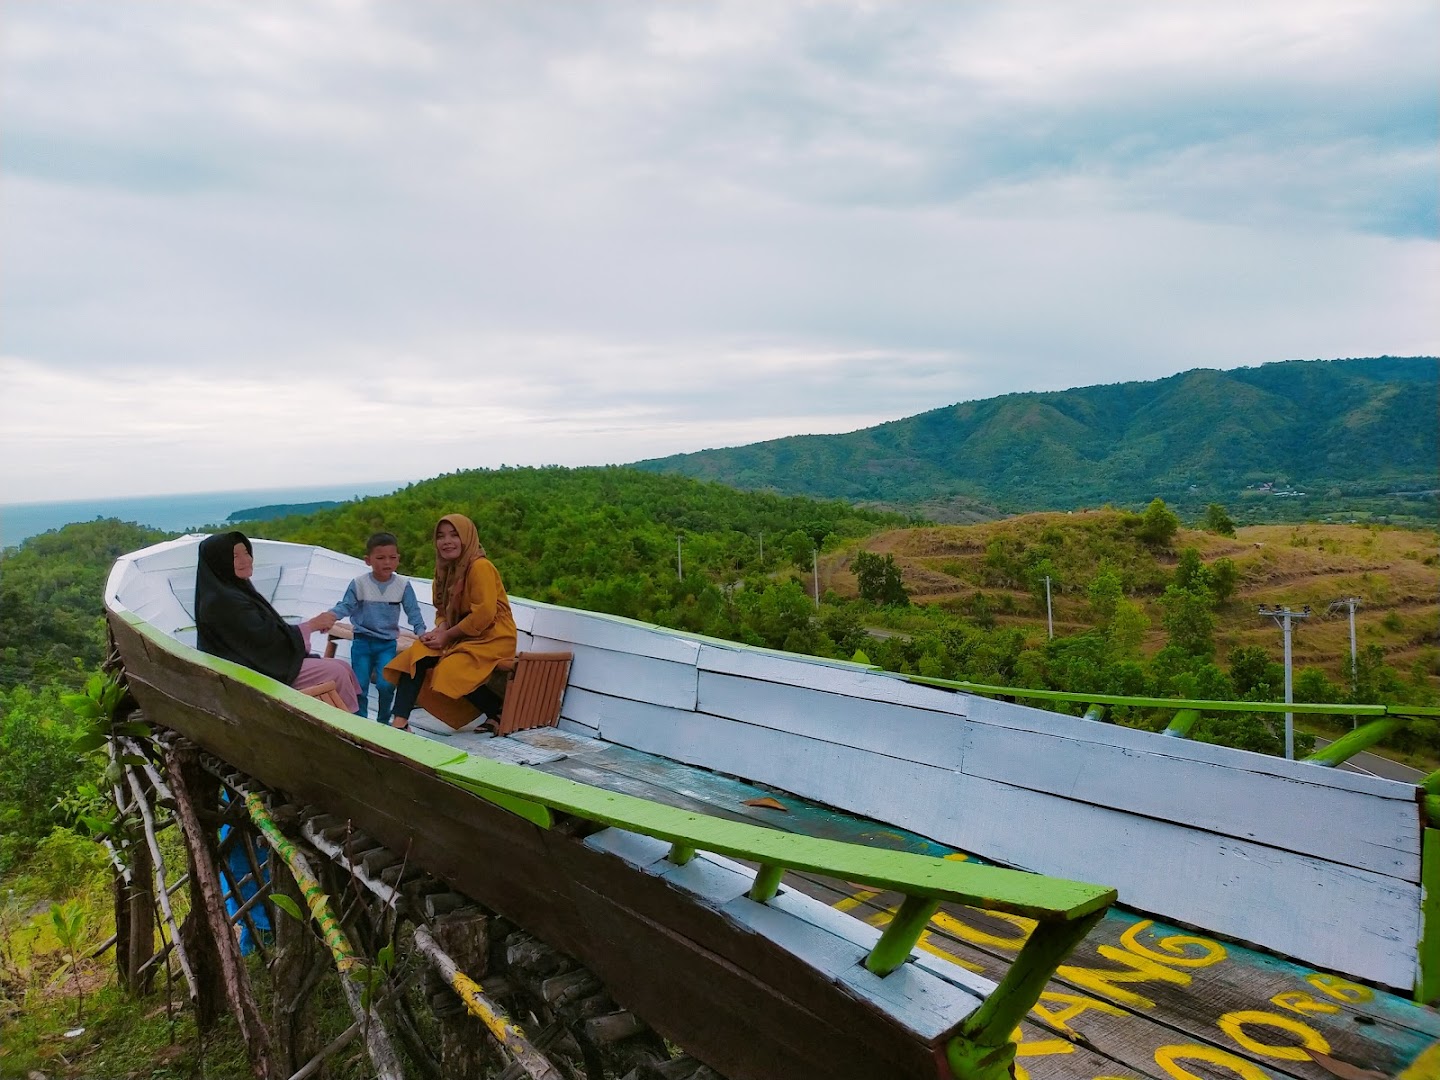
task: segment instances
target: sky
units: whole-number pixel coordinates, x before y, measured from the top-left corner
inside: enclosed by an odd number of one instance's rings
[[[0,386],[0,503],[421,478],[468,467],[616,463],[795,434],[848,431],[961,401],[1293,359],[1439,354],[1440,2],[1303,0],[970,3],[214,2],[58,1],[7,5],[0,27]]]

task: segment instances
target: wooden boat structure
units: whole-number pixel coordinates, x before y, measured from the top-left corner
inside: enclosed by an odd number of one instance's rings
[[[1333,767],[1355,748],[1408,721],[1385,706],[1344,706],[1367,725],[1311,762],[1288,761],[1177,738],[1202,710],[1264,707],[1249,703],[1163,701],[1177,716],[1165,735],[1096,722],[1101,705],[1135,700],[1023,691],[1026,701],[1058,696],[1096,706],[1084,719],[1004,700],[1005,688],[967,688],[714,640],[602,615],[514,599],[521,651],[573,655],[556,726],[500,736],[397,733],[193,648],[194,536],[123,556],[109,576],[105,608],[129,692],[158,733],[171,774],[198,760],[269,823],[271,844],[338,860],[393,906],[416,874],[444,893],[409,897],[417,945],[434,941],[426,915],[479,910],[510,938],[510,958],[541,955],[546,1002],[603,986],[603,1004],[578,1017],[561,1009],[526,1022],[594,1038],[553,1075],[763,1078],[1105,1078],[1433,1076],[1440,1020],[1428,1004],[1440,996],[1440,833],[1428,826],[1439,800],[1427,788]],[[286,617],[302,618],[331,605],[363,563],[320,548],[257,540],[255,584]],[[453,961],[445,977],[483,1003],[501,1045],[512,1031],[508,1075],[545,1075],[518,1023],[503,1019],[516,971],[459,972]],[[627,1039],[651,1048],[623,1065],[593,1051]],[[689,1055],[673,1062],[657,1034]]]

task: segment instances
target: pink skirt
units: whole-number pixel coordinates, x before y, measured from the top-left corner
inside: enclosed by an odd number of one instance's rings
[[[324,658],[308,657],[302,661],[300,671],[292,685],[297,689],[305,689],[331,681],[335,683],[337,693],[345,704],[345,708],[352,713],[358,708],[359,696],[359,686],[357,678],[348,663],[338,658]]]

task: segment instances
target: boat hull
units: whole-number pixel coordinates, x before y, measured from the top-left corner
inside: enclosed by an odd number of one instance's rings
[[[350,739],[301,708],[201,666],[112,613],[109,621],[131,691],[150,721],[173,730],[291,800],[346,818],[387,847],[593,969],[617,1001],[732,1080],[770,1080],[811,1075],[846,1078],[949,1076],[941,1051],[947,1031],[925,1041],[856,997],[836,992],[833,982],[774,943],[694,900],[662,879],[641,872],[563,828],[543,829],[439,778],[422,763],[388,753],[381,747]]]

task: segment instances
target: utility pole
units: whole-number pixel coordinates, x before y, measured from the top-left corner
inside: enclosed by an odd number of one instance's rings
[[[677,535],[677,580],[683,581],[682,548],[683,535]]]
[[[1355,597],[1348,597],[1343,599],[1332,602],[1328,609],[1331,614],[1337,613],[1341,608],[1348,608],[1350,654],[1352,673],[1352,691],[1355,690],[1358,679],[1358,668],[1355,623],[1355,611],[1357,606],[1363,603],[1362,599]]]
[[[1049,638],[1053,640],[1054,636],[1053,623],[1053,611],[1051,599],[1051,579],[1050,575],[1046,575],[1045,580],[1046,593],[1047,615],[1048,634]]]
[[[815,607],[818,609],[820,605],[820,597],[818,567],[818,548],[812,551],[812,564],[814,584],[814,597]]]
[[[763,542],[764,534],[762,529],[759,534],[759,563],[763,566],[764,561]]]
[[[1259,608],[1259,615],[1272,617],[1283,630],[1284,652],[1285,700],[1287,705],[1293,703],[1292,658],[1292,622],[1310,617],[1311,609],[1307,604],[1300,612],[1290,610],[1288,607],[1273,607],[1262,605]],[[1287,711],[1285,715],[1285,758],[1293,760],[1294,752],[1293,712]]]

